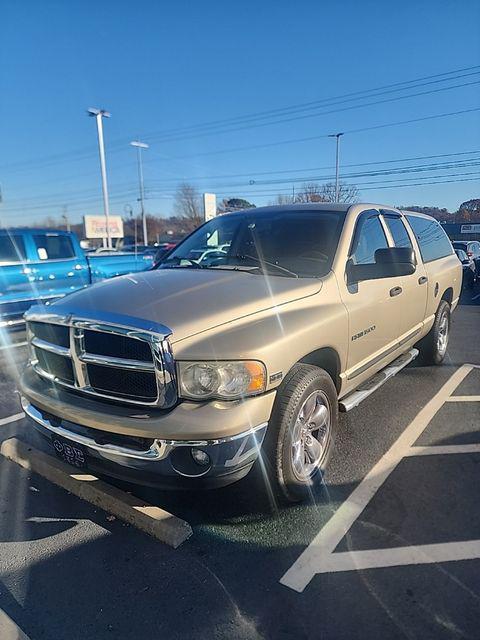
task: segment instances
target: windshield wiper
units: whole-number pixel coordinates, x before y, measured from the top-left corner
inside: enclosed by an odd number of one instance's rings
[[[298,274],[276,263],[261,259],[259,257],[246,254],[236,255],[232,257],[241,260],[252,260],[258,264],[260,269],[264,265],[272,267],[278,270],[288,274],[296,278],[299,278]]]

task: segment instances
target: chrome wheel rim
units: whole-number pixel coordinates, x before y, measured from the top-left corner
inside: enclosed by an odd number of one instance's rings
[[[445,313],[442,317],[440,321],[437,342],[437,349],[440,355],[444,355],[447,349],[449,334],[449,323],[447,314]]]
[[[318,390],[311,393],[302,404],[294,425],[291,451],[293,471],[298,480],[304,481],[312,477],[321,465],[326,453],[331,430],[331,413],[330,406],[327,396],[323,391]]]

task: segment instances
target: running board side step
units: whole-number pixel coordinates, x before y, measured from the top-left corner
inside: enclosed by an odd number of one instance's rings
[[[347,412],[359,405],[364,400],[391,378],[394,376],[417,357],[420,352],[416,349],[412,349],[408,352],[403,354],[390,364],[363,383],[355,390],[343,398],[339,402],[339,410],[342,412]]]

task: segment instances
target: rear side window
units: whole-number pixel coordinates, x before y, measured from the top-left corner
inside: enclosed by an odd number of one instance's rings
[[[475,258],[476,258],[480,257],[480,243],[476,242],[473,242],[469,248]]]
[[[62,235],[48,234],[44,235],[34,235],[33,237],[36,247],[39,260],[55,260],[71,258],[75,257],[74,249],[70,237]]]
[[[21,235],[14,234],[10,235],[0,235],[0,263],[16,263],[26,261],[26,255],[24,241]]]
[[[419,244],[421,254],[424,262],[429,262],[453,254],[453,247],[448,237],[440,225],[436,220],[406,215],[407,219],[411,226]]]
[[[395,247],[413,248],[411,241],[405,226],[401,218],[397,216],[384,215],[384,219],[391,234],[394,241]]]
[[[377,215],[365,216],[361,216],[357,224],[352,251],[350,256],[354,264],[375,264],[375,250],[383,248],[388,248],[387,240],[383,228]]]

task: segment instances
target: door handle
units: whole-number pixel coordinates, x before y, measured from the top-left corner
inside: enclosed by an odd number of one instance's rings
[[[429,279],[425,276],[421,276],[420,278],[419,276],[418,283],[420,285],[425,284],[428,280]]]
[[[398,286],[393,288],[390,290],[390,296],[393,297],[394,297],[401,294],[403,290],[402,287]]]

